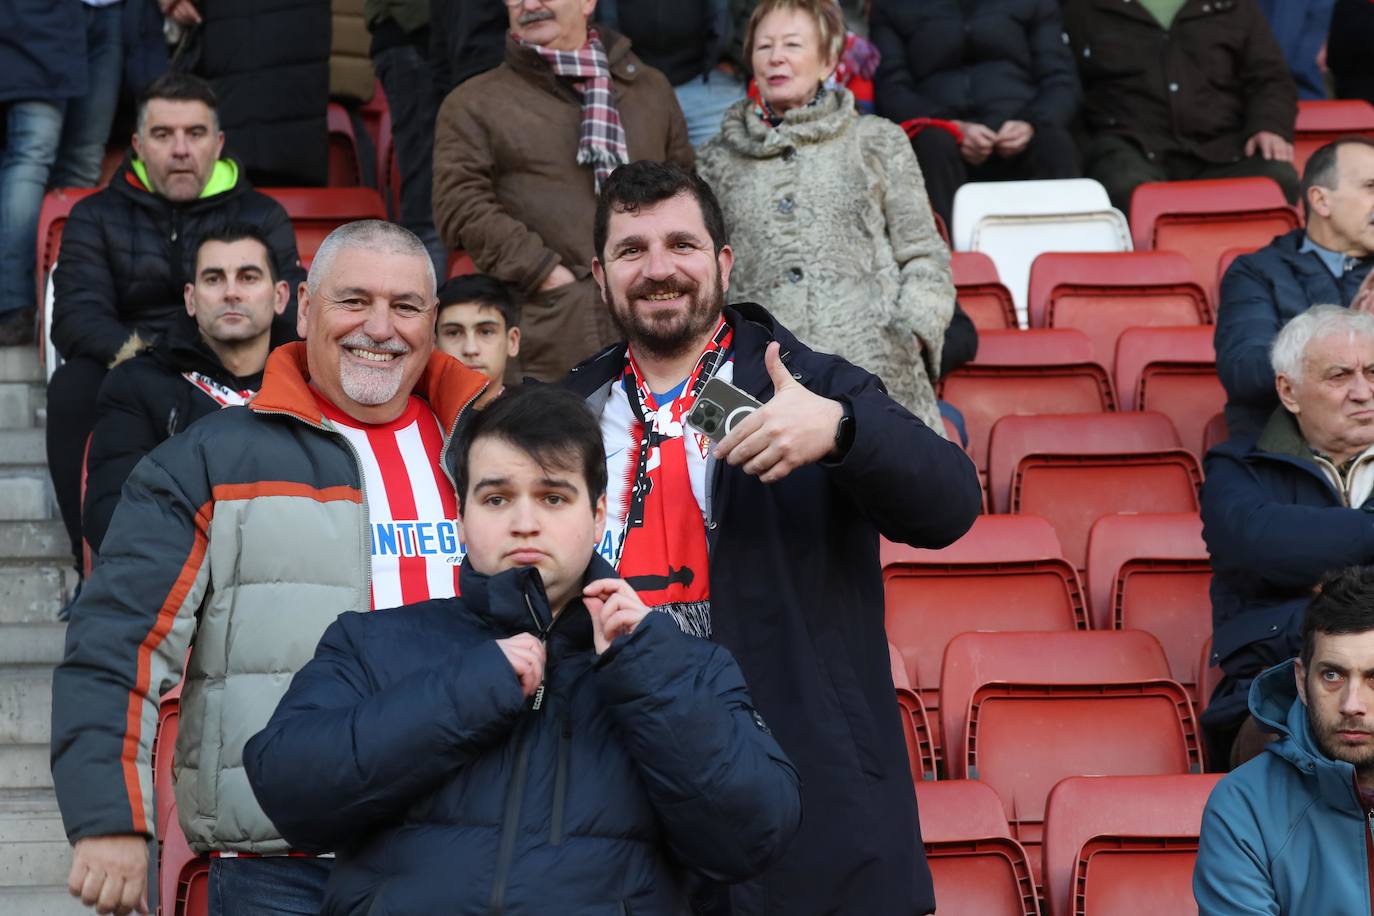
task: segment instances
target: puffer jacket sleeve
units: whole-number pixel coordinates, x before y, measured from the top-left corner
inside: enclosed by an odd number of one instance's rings
[[[140,462],[128,482],[106,538],[102,558],[72,609],[63,661],[53,674],[51,760],[55,790],[69,839],[128,833],[154,833],[151,755],[161,695],[178,683],[208,580],[207,545],[212,509],[210,488],[193,452],[197,446],[188,436],[178,436]]]
[[[167,437],[167,417],[155,415],[153,405],[142,395],[147,393],[140,385],[142,359],[136,359],[119,366],[108,374],[100,389],[96,410],[97,420],[90,442],[86,465],[88,469],[85,497],[82,508],[82,533],[94,551],[99,552],[124,484],[139,461]],[[161,378],[149,378],[148,383],[163,382]],[[182,418],[186,423],[192,418]]]
[[[1024,117],[1030,123],[1066,127],[1073,119],[1080,101],[1081,91],[1073,55],[1064,40],[1064,28],[1060,12],[1060,0],[1036,0],[1033,21],[1028,25],[1032,75],[1038,90]]]
[[[439,110],[435,132],[433,195],[433,212],[440,237],[449,248],[465,248],[480,269],[527,292],[534,291],[561,260],[557,254],[546,246],[542,238],[504,210],[495,192],[497,161],[481,118],[469,102],[472,85],[450,94]]]
[[[1276,404],[1275,377],[1270,360],[1270,349],[1282,326],[1274,288],[1262,269],[1265,259],[1277,259],[1277,255],[1262,251],[1237,258],[1222,279],[1214,338],[1218,374],[1227,394],[1228,402],[1268,410]]]
[[[524,708],[524,697],[512,667],[494,641],[448,652],[428,667],[379,688],[371,677],[358,646],[366,640],[359,614],[347,612],[328,628],[310,662],[295,677],[266,727],[246,744],[244,762],[252,789],[264,812],[294,848],[311,852],[346,848],[372,833],[380,822],[395,818],[418,798],[430,792],[470,758],[507,734]]]
[[[99,213],[102,196],[113,192],[107,191],[79,203],[74,207],[63,231],[61,247],[53,276],[54,296],[51,336],[53,344],[65,360],[85,355],[107,366],[134,330],[120,321],[115,281],[107,259],[107,252]]]
[[[599,692],[638,768],[675,859],[713,880],[732,882],[753,877],[778,858],[798,828],[801,815],[799,776],[755,710],[739,667],[726,649],[682,633],[668,615],[651,611],[628,637],[620,637],[598,661],[596,677]]]
[[[897,308],[900,325],[912,331],[919,338],[928,379],[938,379],[945,334],[953,316],[955,293],[950,274],[948,251],[936,228],[918,161],[903,131],[894,125],[879,118],[861,118],[860,122],[868,130],[866,156],[869,166],[883,171],[879,184],[889,240],[900,271],[900,287]]]
[[[1203,815],[1197,858],[1193,874],[1193,889],[1200,916],[1279,916],[1282,912],[1267,865],[1267,855],[1252,842],[1258,831],[1249,836],[1244,828],[1248,821],[1252,826],[1258,813],[1224,779],[1212,793]]]

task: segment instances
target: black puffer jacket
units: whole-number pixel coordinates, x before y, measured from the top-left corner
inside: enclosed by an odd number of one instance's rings
[[[1073,59],[1064,43],[1058,0],[896,0],[874,0],[870,35],[883,57],[873,83],[878,113],[900,123],[918,116],[971,121],[997,129],[1007,120],[1023,120],[1035,125],[1066,126],[1076,113],[1080,92]]]
[[[242,378],[230,375],[202,339],[193,319],[183,311],[159,345],[115,367],[106,377],[100,389],[96,423],[87,454],[88,473],[82,512],[82,533],[94,551],[98,552],[128,475],[143,456],[199,418],[220,409],[220,404],[185,378],[183,372],[199,372],[233,390],[259,389],[263,372]]]
[[[184,204],[175,204],[149,190],[134,172],[128,157],[106,189],[76,204],[66,225],[54,277],[55,297],[51,341],[66,360],[83,355],[108,364],[135,330],[148,342],[165,331],[184,308],[184,286],[193,274],[196,247],[204,233],[241,221],[256,226],[270,244],[282,279],[287,281],[293,295],[286,311],[274,324],[274,337],[293,339],[295,324],[295,291],[306,273],[300,267],[293,227],[279,203],[253,189],[242,174],[228,190]]]

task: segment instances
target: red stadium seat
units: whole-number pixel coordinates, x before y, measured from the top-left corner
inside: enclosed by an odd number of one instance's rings
[[[1000,799],[992,789],[978,781],[958,780],[917,783],[917,797],[923,842],[941,912],[979,916],[1037,916],[1039,909],[1030,863],[1024,849],[1011,837]]]
[[[1207,423],[1204,429],[1203,440],[1203,450],[1204,454],[1212,448],[1225,441],[1229,438],[1229,431],[1223,413],[1217,412]]]
[[[1057,532],[1066,558],[1078,569],[1085,569],[1087,536],[1092,523],[1102,515],[1120,512],[1197,511],[1201,474],[1195,456],[1177,447],[1177,438],[1167,418],[1155,413],[1006,417],[994,427],[989,452],[989,494],[995,511],[1038,515],[1048,520]]]
[[[943,550],[926,550],[884,543],[882,555],[888,639],[899,651],[906,681],[919,696],[924,708],[937,717],[942,709],[939,691],[943,654],[948,643],[960,633],[974,630],[995,631],[1069,630],[1087,627],[1087,612],[1078,574],[1063,557],[1053,529],[1042,519],[1026,516],[984,516],[979,517],[965,537]],[[940,737],[937,732],[931,738],[938,753]]]
[[[1164,413],[1173,422],[1183,445],[1201,460],[1204,450],[1204,436],[1207,423],[1225,405],[1226,395],[1216,371],[1213,337],[1214,328],[1210,326],[1169,328],[1134,328],[1126,330],[1117,341],[1115,387],[1121,411],[1142,410]]]
[[[1223,279],[1233,263],[1240,256],[1251,253],[1257,249],[1253,246],[1242,246],[1228,249],[1223,252],[1218,261],[1213,297],[1213,301],[1219,308],[1220,300],[1220,292]]]
[[[1135,776],[1075,776],[1062,780],[1051,791],[1046,807],[1043,867],[1050,916],[1144,916],[1197,914],[1191,879],[1203,811],[1208,797],[1221,775],[1190,774]]]
[[[209,866],[208,860],[198,859],[187,864],[180,875],[177,884],[177,894],[175,900],[174,916],[208,916],[209,910],[208,904]]]
[[[952,778],[976,778],[992,786],[1002,799],[1013,836],[1027,849],[1036,867],[1047,795],[1064,776],[1091,774],[1127,775],[1186,773],[1202,764],[1197,723],[1185,688],[1168,678],[1168,666],[1162,649],[1152,635],[1140,631],[1033,633],[964,633],[951,642],[946,652],[942,690],[946,769]]]
[[[1010,292],[1001,282],[994,263],[988,255],[978,252],[952,252],[950,266],[958,302],[979,331],[1018,327],[1014,303]]]
[[[347,109],[337,102],[329,102],[327,110],[327,122],[329,151],[328,174],[328,185],[332,187],[354,187],[362,184],[361,156],[354,127]]]
[[[1199,675],[1197,708],[1199,715],[1204,711],[1223,676],[1223,671],[1212,657],[1212,638],[1210,634],[1204,643],[1199,657],[1198,666]]]
[[[987,470],[988,438],[993,425],[1004,416],[1049,413],[1073,413],[1115,410],[1115,401],[1108,374],[1101,365],[1093,361],[1091,342],[1082,332],[1068,329],[981,331],[977,359],[939,380],[940,396],[956,406],[963,414],[969,436],[969,452],[981,472]]]
[[[1196,701],[1199,680],[1198,653],[1211,632],[1210,560],[1202,535],[1202,522],[1196,513],[1104,515],[1090,529],[1087,554],[1087,579],[1095,628],[1140,629],[1155,634],[1166,651],[1173,679],[1187,687]]]
[[[65,224],[74,205],[82,199],[95,193],[97,189],[54,189],[47,192],[41,205],[36,237],[35,288],[37,313],[36,324],[41,331],[38,343],[41,362],[49,378],[56,367],[57,355],[50,342],[51,315],[47,313],[47,292],[50,275],[59,254]]]
[[[1199,284],[1189,261],[1181,253],[1161,251],[1109,253],[1045,253],[1036,258],[1030,272],[1028,307],[1031,327],[1064,327],[1081,329],[1092,341],[1096,360],[1112,370],[1117,339],[1126,328],[1202,324],[1212,321],[1207,292]]]
[[[277,200],[288,214],[296,234],[298,251],[302,264],[307,267],[326,236],[336,228],[346,223],[362,219],[387,219],[387,211],[382,199],[376,190],[364,187],[345,187],[341,188],[262,188],[262,192]]]
[[[936,779],[935,750],[929,717],[918,694],[910,689],[896,688],[896,695],[900,712],[913,783]]]
[[[1132,195],[1130,221],[1136,250],[1166,249],[1181,252],[1193,263],[1198,277],[1214,277],[1222,253],[1236,247],[1258,248],[1268,244],[1272,238],[1301,226],[1297,212],[1288,204],[1276,182],[1264,177],[1146,183],[1137,187]]]
[[[447,268],[447,279],[479,273],[470,256],[463,250],[454,250],[449,252]]]
[[[1362,99],[1348,99],[1328,100],[1299,100],[1294,139],[1294,166],[1301,177],[1312,153],[1321,146],[1346,135],[1361,134],[1374,140],[1374,106]]]

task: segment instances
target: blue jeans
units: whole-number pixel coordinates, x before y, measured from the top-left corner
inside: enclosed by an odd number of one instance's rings
[[[63,122],[65,103],[42,101],[18,101],[4,107],[7,137],[0,159],[0,318],[16,310],[36,307],[35,265],[37,223],[51,168],[56,158]]]
[[[718,133],[726,109],[745,96],[744,84],[731,75],[718,69],[707,73],[706,78],[696,77],[678,86],[674,90],[688,126],[689,140],[693,147],[699,147]]]
[[[385,49],[373,57],[373,63],[386,95],[392,118],[392,128],[400,182],[398,222],[418,236],[431,254],[440,283],[444,280],[448,255],[437,234],[432,215],[432,157],[437,110],[430,64],[414,46],[408,44]]]
[[[122,3],[101,7],[83,6],[86,19],[86,37],[89,90],[85,96],[68,101],[59,152],[48,183],[52,187],[94,187],[99,180],[102,162],[118,102],[123,72]]]
[[[211,860],[208,894],[208,916],[317,916],[323,905],[325,888],[335,860],[283,856],[256,858],[215,858]]]

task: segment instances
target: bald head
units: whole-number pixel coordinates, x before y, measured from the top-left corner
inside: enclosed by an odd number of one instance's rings
[[[322,243],[316,253],[307,276],[306,285],[311,294],[318,293],[321,283],[332,272],[339,253],[348,249],[361,249],[380,254],[416,256],[425,262],[424,274],[427,279],[426,300],[432,302],[435,298],[437,283],[432,261],[424,244],[416,235],[399,225],[381,220],[360,220],[343,225],[331,232]]]

